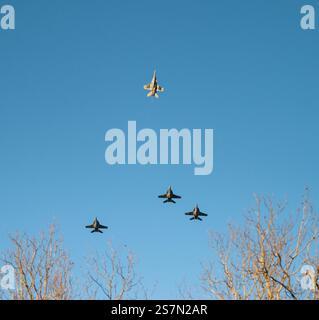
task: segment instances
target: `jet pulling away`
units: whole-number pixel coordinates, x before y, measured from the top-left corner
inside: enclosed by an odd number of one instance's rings
[[[86,226],[86,228],[95,229],[90,232],[93,233],[98,232],[100,233],[104,233],[99,229],[108,229],[108,227],[106,226],[101,225],[98,220],[96,217],[92,225]]]
[[[148,84],[144,86],[144,90],[149,90],[150,92],[146,95],[149,97],[154,97],[159,98],[159,94],[158,96],[157,92],[164,92],[164,88],[158,85],[156,74],[156,71],[154,71],[153,77],[151,83]]]
[[[159,198],[167,199],[163,202],[165,203],[169,203],[167,202],[173,203],[177,203],[172,199],[181,199],[181,197],[177,195],[174,194],[172,189],[171,186],[170,186],[166,193],[167,194],[161,195],[160,194]]]
[[[190,216],[191,216],[193,217],[189,219],[191,220],[198,220],[202,221],[201,216],[204,217],[208,216],[208,215],[200,211],[200,210],[197,204],[196,207],[192,210],[194,211],[185,213],[185,215]]]

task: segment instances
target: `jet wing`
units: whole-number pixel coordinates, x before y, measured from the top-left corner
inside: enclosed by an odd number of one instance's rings
[[[144,90],[151,90],[151,82],[150,84],[144,85]]]
[[[185,213],[185,215],[189,216],[193,216],[193,212],[189,212]]]
[[[84,228],[94,228],[93,224],[91,225],[89,225]]]
[[[200,216],[209,216],[205,213],[200,212],[199,215]]]
[[[181,196],[175,195],[173,195],[172,198],[177,199],[181,199]]]
[[[166,193],[165,195],[161,195],[157,197],[159,198],[167,198],[167,197]]]
[[[101,225],[100,224],[99,229],[108,229],[108,227],[106,226]]]

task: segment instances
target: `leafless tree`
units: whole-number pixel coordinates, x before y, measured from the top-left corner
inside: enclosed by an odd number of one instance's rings
[[[97,253],[92,257],[88,259],[88,281],[85,286],[85,292],[90,299],[105,299],[110,300],[137,299],[139,295],[139,291],[141,291],[146,295],[148,294],[142,285],[141,278],[138,277],[135,270],[136,264],[136,260],[132,252],[125,247],[123,251],[116,249],[110,243],[103,253],[102,255]]]
[[[287,214],[287,203],[281,203],[274,205],[272,199],[256,196],[256,208],[248,214],[242,227],[236,227],[230,225],[227,235],[211,233],[211,242],[215,259],[204,265],[202,279],[204,288],[211,298],[218,299],[256,299],[270,300],[293,299],[319,299],[319,245],[318,240],[319,232],[318,215],[310,203],[308,193],[303,200],[301,209],[297,210],[295,214]],[[301,274],[302,267],[306,265],[311,266],[312,274]],[[308,289],[302,287],[301,282],[308,275],[310,285]]]
[[[195,296],[197,300],[199,295],[197,286],[191,285],[188,283],[186,278],[184,278],[178,285],[178,291],[177,295],[178,299],[187,300],[195,300]]]
[[[15,271],[15,279],[16,289],[9,291],[2,291],[2,299],[27,300],[67,300],[73,297],[72,277],[71,273],[73,265],[68,255],[64,249],[62,240],[58,238],[55,225],[51,225],[49,232],[43,233],[38,237],[31,237],[26,234],[19,234],[11,235],[10,238],[12,244],[12,248],[2,254],[0,261],[4,264],[13,266]]]

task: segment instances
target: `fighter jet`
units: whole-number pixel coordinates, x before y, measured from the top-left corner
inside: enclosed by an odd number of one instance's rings
[[[167,202],[173,203],[177,203],[172,199],[181,199],[181,197],[177,195],[174,194],[172,189],[171,186],[170,186],[166,193],[166,194],[158,196],[160,198],[167,199],[162,203],[169,203]]]
[[[85,228],[95,229],[90,232],[93,233],[98,232],[100,233],[104,233],[99,229],[108,229],[108,227],[106,226],[101,225],[98,220],[96,217],[92,225],[85,226],[87,227]]]
[[[202,221],[201,216],[205,217],[208,216],[208,215],[200,211],[201,210],[199,208],[197,204],[196,207],[192,210],[194,211],[185,213],[185,215],[190,216],[191,216],[193,217],[189,219],[191,220],[198,220]]]
[[[159,98],[159,94],[158,96],[157,92],[164,92],[164,88],[158,85],[156,74],[156,71],[154,71],[153,77],[151,83],[148,84],[144,86],[144,90],[149,90],[150,92],[146,95],[149,97],[154,97]]]

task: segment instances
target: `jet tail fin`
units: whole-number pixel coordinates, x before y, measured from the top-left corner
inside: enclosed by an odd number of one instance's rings
[[[177,203],[175,201],[171,199],[168,199],[163,202],[165,203]]]
[[[192,221],[196,219],[193,217],[189,219]]]
[[[94,230],[90,232],[93,233],[98,233],[96,232],[100,233],[104,233],[102,231],[98,229],[99,230]]]

